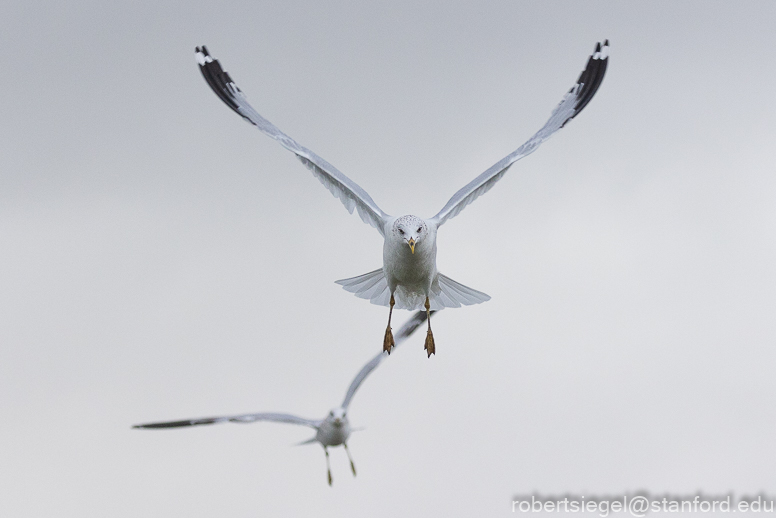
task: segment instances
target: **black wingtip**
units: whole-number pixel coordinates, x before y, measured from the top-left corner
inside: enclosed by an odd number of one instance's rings
[[[186,420],[169,422],[151,423],[135,425],[131,428],[135,429],[150,429],[173,428],[193,426],[200,425],[213,424],[216,422],[215,418],[204,418],[206,419]]]
[[[563,123],[563,127],[570,120],[577,116],[592,99],[600,86],[605,74],[608,63],[608,53],[609,41],[607,38],[603,44],[597,42],[594,52],[589,58],[586,68],[580,75],[574,88],[579,87],[577,100],[574,113],[568,120]]]
[[[202,45],[201,47],[196,47],[196,52],[197,60],[201,73],[208,84],[217,96],[228,106],[237,113],[243,116],[240,112],[233,93],[228,86],[230,83],[239,91],[231,77],[222,68],[218,60],[213,58],[210,54],[206,46]]]

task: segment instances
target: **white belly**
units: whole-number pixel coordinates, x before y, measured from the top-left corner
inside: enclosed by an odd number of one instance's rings
[[[390,291],[394,294],[398,309],[421,309],[425,302],[425,298],[429,295],[432,284],[436,280],[437,273],[435,261],[436,255],[436,246],[421,246],[419,242],[414,254],[406,244],[384,247],[384,264],[383,268]]]
[[[325,446],[336,446],[346,442],[350,434],[350,430],[349,423],[345,422],[339,427],[327,422],[324,422],[317,431],[316,438],[319,442]]]

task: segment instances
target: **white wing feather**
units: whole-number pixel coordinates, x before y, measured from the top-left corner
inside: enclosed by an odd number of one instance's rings
[[[492,188],[495,183],[506,173],[513,163],[535,151],[539,146],[579,113],[593,97],[601,83],[608,63],[608,39],[602,46],[598,42],[594,54],[590,56],[586,67],[575,84],[553,111],[550,118],[540,130],[515,151],[499,161],[453,195],[441,211],[430,220],[439,225],[458,214],[469,204]]]
[[[147,429],[158,428],[171,428],[213,424],[225,422],[248,423],[259,421],[270,421],[302,425],[311,427],[317,429],[323,421],[305,419],[294,415],[279,413],[255,413],[253,414],[244,414],[228,416],[202,418],[174,421],[142,424],[133,426],[133,428],[143,428]]]
[[[295,154],[298,158],[345,207],[351,214],[355,208],[363,221],[373,226],[383,235],[385,222],[390,216],[383,212],[365,191],[336,168],[310,150],[302,146],[263,117],[248,103],[247,98],[215,59],[210,56],[205,46],[196,48],[196,57],[205,80],[222,101],[265,134],[278,141],[281,145]]]

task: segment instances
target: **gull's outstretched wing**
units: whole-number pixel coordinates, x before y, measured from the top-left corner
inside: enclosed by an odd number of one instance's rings
[[[385,221],[389,218],[363,189],[333,166],[310,150],[302,146],[256,112],[240,89],[222,68],[218,61],[210,56],[205,46],[196,47],[196,58],[204,78],[218,97],[232,109],[261,131],[279,142],[283,146],[294,153],[304,165],[308,167],[313,173],[334,196],[340,199],[351,214],[355,208],[363,221],[373,226],[383,235]]]
[[[163,422],[151,423],[135,425],[131,428],[143,428],[147,429],[158,428],[171,428],[212,424],[224,422],[249,423],[260,421],[270,421],[295,424],[308,426],[317,429],[320,425],[322,421],[318,420],[310,420],[289,414],[275,413],[258,413],[254,414],[245,414],[229,416],[215,417]]]
[[[590,101],[598,89],[603,79],[607,66],[608,60],[609,44],[607,39],[602,45],[598,43],[593,54],[589,58],[586,67],[579,77],[577,81],[554,110],[545,125],[526,142],[515,151],[491,167],[453,195],[441,211],[432,218],[437,225],[441,225],[447,220],[459,214],[464,208],[478,197],[488,191],[505,173],[513,163],[536,150],[540,145],[579,113]]]
[[[377,355],[365,365],[362,368],[350,384],[347,393],[341,406],[343,409],[347,409],[355,393],[361,384],[368,375],[387,357],[387,353],[383,351]],[[407,338],[422,324],[426,321],[426,313],[424,309],[415,313],[394,335],[395,345],[397,346]],[[433,315],[435,311],[429,312]]]

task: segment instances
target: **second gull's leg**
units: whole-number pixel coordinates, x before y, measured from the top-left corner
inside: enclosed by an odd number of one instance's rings
[[[328,484],[331,486],[333,481],[331,472],[330,467],[329,454],[326,446],[323,446],[325,452],[327,469],[328,480]]]
[[[346,443],[343,443],[344,448],[347,454],[349,460],[353,475],[356,476],[356,471],[355,466],[353,461]]]

